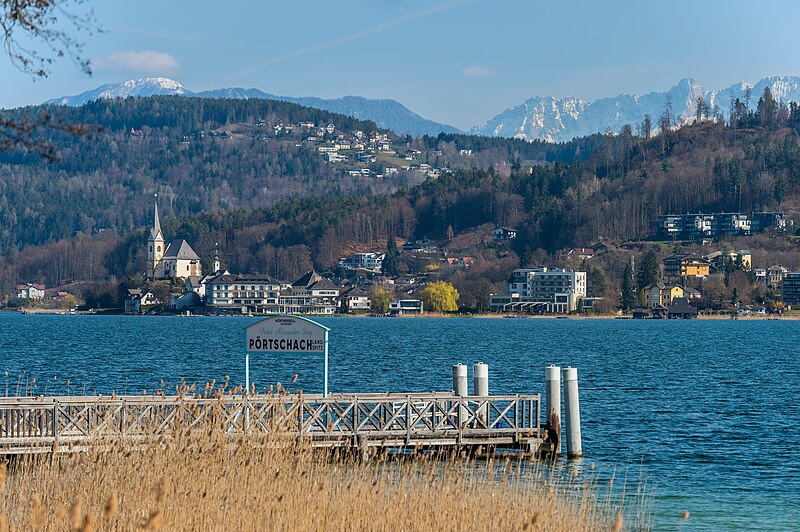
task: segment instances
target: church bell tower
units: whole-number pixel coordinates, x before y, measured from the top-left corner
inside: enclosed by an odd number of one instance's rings
[[[148,257],[149,265],[151,269],[150,273],[153,279],[156,277],[159,262],[160,262],[164,254],[164,240],[160,225],[157,204],[157,194],[156,194],[154,214],[154,222],[148,241]]]

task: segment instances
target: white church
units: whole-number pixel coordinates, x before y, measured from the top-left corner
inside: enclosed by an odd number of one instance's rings
[[[148,274],[154,279],[187,278],[191,276],[202,276],[201,259],[187,242],[182,239],[173,240],[170,244],[165,247],[165,241],[161,230],[156,199],[154,215],[154,222],[148,241]]]

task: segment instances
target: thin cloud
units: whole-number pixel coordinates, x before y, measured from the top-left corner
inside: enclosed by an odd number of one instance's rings
[[[106,70],[117,70],[132,71],[144,74],[175,74],[180,72],[181,68],[179,63],[175,57],[168,53],[151,50],[137,51],[130,50],[117,52],[98,58],[91,60],[92,69],[99,71]]]
[[[462,69],[462,74],[468,77],[487,77],[495,75],[494,72],[490,67],[483,65],[477,65],[473,66],[468,66]]]
[[[295,50],[259,63],[223,78],[227,80],[240,77],[273,65],[316,52],[363,38],[412,21],[428,16],[446,11],[474,2],[476,0],[449,0],[425,9],[419,10],[346,35],[321,43]]]

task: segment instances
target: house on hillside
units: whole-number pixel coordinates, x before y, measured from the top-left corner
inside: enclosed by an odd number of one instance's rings
[[[438,253],[439,250],[437,245],[432,241],[424,237],[423,239],[410,241],[403,245],[402,252],[418,253]]]
[[[339,261],[339,267],[348,270],[364,269],[374,272],[381,272],[383,261],[385,257],[385,253],[356,253],[348,257],[341,258]]]
[[[17,298],[21,299],[36,300],[40,300],[44,299],[45,293],[45,286],[40,284],[26,283],[24,284],[16,285]]]
[[[779,288],[783,282],[784,276],[788,271],[788,269],[779,265],[774,265],[767,269],[767,285],[772,288]]]
[[[494,240],[498,241],[502,241],[509,240],[516,238],[517,234],[517,230],[509,227],[497,226],[493,231],[493,236]]]
[[[710,273],[710,263],[700,257],[682,254],[676,254],[668,257],[663,260],[664,270],[664,275],[668,278],[675,279],[679,279],[688,277],[701,278],[707,277]]]

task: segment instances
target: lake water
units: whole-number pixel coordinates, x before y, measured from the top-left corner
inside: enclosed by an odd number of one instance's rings
[[[582,471],[603,475],[612,470],[633,485],[645,479],[654,497],[655,528],[666,530],[800,530],[800,321],[696,321],[548,319],[448,319],[324,318],[317,320],[330,328],[330,388],[331,392],[443,391],[452,389],[451,365],[488,362],[491,393],[544,393],[544,368],[551,363],[579,368],[584,457]],[[259,318],[83,316],[35,316],[4,313],[0,317],[0,394],[33,391],[38,394],[133,393],[161,388],[172,390],[183,379],[200,384],[229,375],[234,383],[244,383],[244,328]],[[251,362],[251,375],[259,388],[277,382],[288,383],[295,373],[299,374],[294,388],[316,393],[322,389],[322,357],[258,355]],[[684,509],[692,514],[687,522],[679,519]]]

